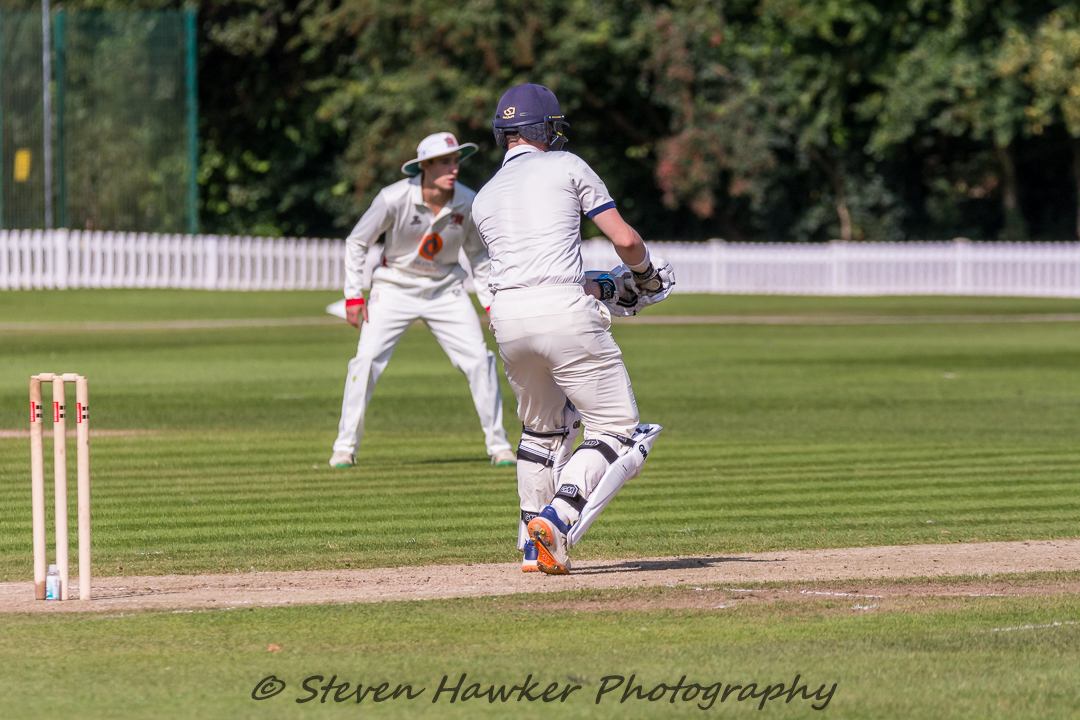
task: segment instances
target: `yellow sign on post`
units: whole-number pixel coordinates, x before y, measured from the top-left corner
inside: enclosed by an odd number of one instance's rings
[[[30,176],[31,156],[31,150],[24,148],[16,151],[14,161],[14,178],[15,182],[26,182]]]

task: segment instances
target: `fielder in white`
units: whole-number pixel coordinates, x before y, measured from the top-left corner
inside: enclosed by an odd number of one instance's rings
[[[522,571],[540,570],[550,574],[567,574],[571,568],[567,552],[626,481],[639,472],[661,427],[639,424],[638,409],[620,350],[610,332],[611,313],[631,314],[666,297],[674,282],[670,267],[649,253],[637,232],[622,219],[603,182],[581,157],[560,150],[566,139],[561,130],[567,125],[553,92],[541,86],[529,84],[512,87],[500,100],[493,123],[496,142],[507,150],[501,169],[476,195],[472,215],[491,258],[490,286],[494,296],[489,314],[509,381],[517,397],[523,428],[517,470],[521,514],[518,548],[526,553]],[[585,273],[580,250],[582,213],[593,220],[613,244],[624,265],[609,273]],[[585,439],[575,451],[574,443],[582,424]]]
[[[363,435],[365,413],[379,378],[398,343],[411,323],[419,319],[427,325],[451,361],[467,378],[493,465],[514,465],[515,459],[502,424],[502,402],[494,354],[487,348],[479,321],[463,282],[467,274],[457,261],[463,247],[471,266],[479,299],[486,309],[492,300],[488,288],[489,258],[472,222],[471,207],[476,192],[456,182],[459,163],[477,150],[476,144],[459,145],[451,133],[439,133],[426,137],[418,146],[417,158],[405,164],[401,170],[410,177],[383,189],[346,239],[346,319],[361,330],[356,357],[349,363],[338,433],[330,463],[332,467],[352,467]],[[361,285],[367,254],[381,234],[385,233],[383,264],[374,271],[369,297],[365,302]]]

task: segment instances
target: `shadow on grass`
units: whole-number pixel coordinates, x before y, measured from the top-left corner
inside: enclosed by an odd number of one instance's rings
[[[482,460],[475,458],[469,458],[447,459],[435,458],[437,459],[419,460],[406,463],[402,465],[417,465],[450,464],[478,464],[484,466],[490,466],[490,460],[486,458]]]
[[[91,597],[92,601],[126,599],[140,597],[170,595],[180,594],[180,590],[174,590],[147,588],[142,590],[121,588],[108,590],[94,589]],[[77,598],[77,592],[73,595]]]

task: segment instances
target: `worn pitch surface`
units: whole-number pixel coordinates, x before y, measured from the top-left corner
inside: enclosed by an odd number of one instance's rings
[[[1049,541],[964,543],[748,553],[715,556],[652,558],[589,561],[577,565],[570,576],[547,576],[540,573],[522,573],[518,564],[443,565],[372,569],[95,578],[90,602],[50,602],[33,600],[32,582],[0,583],[0,612],[37,611],[101,611],[187,609],[367,602],[504,595],[523,593],[658,586],[795,581],[824,581],[1071,571],[1080,568],[1080,540],[1053,540]]]

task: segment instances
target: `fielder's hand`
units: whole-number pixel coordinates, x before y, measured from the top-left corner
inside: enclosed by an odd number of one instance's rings
[[[348,323],[360,329],[361,325],[360,319],[362,315],[363,322],[368,322],[369,320],[367,303],[364,304],[351,306],[346,308],[346,319]]]

